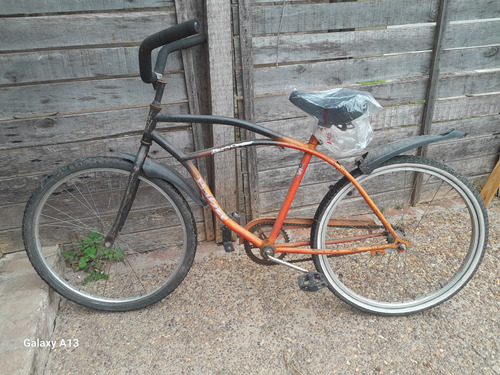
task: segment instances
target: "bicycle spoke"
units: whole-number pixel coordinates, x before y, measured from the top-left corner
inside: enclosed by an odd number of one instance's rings
[[[47,203],[48,207],[55,210],[73,220],[78,223],[78,222],[81,223],[81,226],[77,226],[75,223],[75,226],[80,227],[85,229],[89,229],[88,225],[87,225],[80,219],[70,215]],[[40,215],[56,221],[64,222],[70,224],[70,222],[60,219],[45,214]]]

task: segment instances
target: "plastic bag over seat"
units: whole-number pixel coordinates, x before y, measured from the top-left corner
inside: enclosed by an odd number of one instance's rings
[[[328,128],[334,125],[341,127],[349,124],[354,120],[360,117],[368,111],[370,102],[378,106],[378,104],[370,93],[344,88],[319,91],[296,90],[291,93],[289,100],[299,108],[318,119],[318,125],[324,127]]]
[[[289,100],[300,109],[315,117],[318,121],[313,133],[320,142],[324,146],[336,156],[348,156],[363,150],[373,138],[373,133],[368,116],[377,112],[382,108],[370,93],[346,88],[338,88],[329,90],[319,91],[296,90],[291,93]]]

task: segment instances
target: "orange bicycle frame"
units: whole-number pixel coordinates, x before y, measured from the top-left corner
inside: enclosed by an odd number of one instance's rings
[[[155,131],[151,133],[152,139],[169,152],[181,162],[196,182],[203,196],[216,216],[230,229],[239,235],[242,240],[246,240],[259,248],[266,246],[272,247],[275,252],[310,254],[343,255],[369,251],[373,253],[383,253],[387,249],[393,248],[397,249],[403,244],[408,245],[404,239],[400,238],[379,209],[357,181],[337,160],[315,149],[319,142],[313,135],[307,143],[271,131],[257,125],[240,120],[222,117],[194,115],[157,115],[157,121],[166,122],[210,123],[230,125],[245,128],[271,138],[237,142],[232,144],[198,151],[188,154],[183,154]],[[263,219],[252,220],[245,228],[229,217],[220,206],[201,174],[192,162],[193,159],[204,157],[234,149],[260,145],[270,145],[293,149],[304,153],[281,208],[277,217],[271,219],[274,223],[273,228],[268,238],[263,241],[248,230],[253,224]],[[331,165],[351,181],[384,227],[384,231],[379,233],[372,233],[362,236],[327,241],[327,244],[346,243],[389,234],[395,239],[393,243],[376,246],[356,247],[341,249],[312,249],[303,247],[310,245],[307,241],[274,245],[280,231],[284,226],[302,224],[312,224],[313,219],[286,219],[289,210],[312,157],[316,156]]]

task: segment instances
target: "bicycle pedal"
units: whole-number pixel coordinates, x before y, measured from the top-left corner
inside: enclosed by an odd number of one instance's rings
[[[222,239],[224,250],[229,253],[229,252],[233,252],[235,251],[232,240],[232,232],[226,225],[222,224],[221,227],[222,235]],[[228,216],[230,217],[230,218],[236,221],[239,221],[240,215],[238,212],[234,212]]]
[[[326,278],[322,273],[316,272],[308,272],[298,277],[299,288],[304,291],[311,292],[315,292],[321,289],[327,285]]]
[[[222,228],[222,239],[224,250],[227,252],[233,252],[235,251],[232,240],[232,232],[228,227],[224,225]]]

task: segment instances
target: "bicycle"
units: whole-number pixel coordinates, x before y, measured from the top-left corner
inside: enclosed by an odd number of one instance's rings
[[[197,21],[193,20],[166,29],[146,38],[139,49],[140,72],[143,82],[153,83],[155,93],[137,155],[123,154],[121,158],[97,157],[80,160],[58,168],[40,182],[27,204],[23,220],[23,240],[32,265],[44,281],[67,299],[91,308],[113,311],[138,309],[153,304],[170,294],[183,280],[192,264],[197,246],[196,224],[185,195],[198,205],[208,205],[223,224],[223,238],[225,251],[232,251],[231,231],[238,233],[249,255],[258,263],[286,265],[300,271],[299,286],[303,291],[316,291],[326,286],[340,299],[362,311],[383,315],[405,315],[429,309],[451,298],[472,278],[484,256],[488,234],[488,221],[486,209],[477,191],[468,180],[443,164],[424,158],[400,154],[415,147],[462,136],[462,132],[454,131],[434,136],[422,136],[401,140],[364,155],[356,169],[350,173],[335,159],[317,150],[318,141],[313,135],[306,143],[243,120],[216,116],[161,114],[161,100],[166,84],[162,76],[169,53],[207,42]],[[221,208],[192,160],[230,150],[251,146],[275,146],[293,149],[304,153],[277,218],[256,218],[244,227]],[[259,134],[265,138],[237,142],[224,146],[184,153],[155,130],[157,122],[207,123],[234,126]],[[324,196],[313,218],[287,218],[287,214],[312,156],[321,159],[344,175]],[[195,182],[198,189],[172,169],[150,159],[147,154],[154,141],[184,166]],[[313,273],[284,259],[283,254],[310,254],[317,271]],[[310,240],[290,242],[285,228],[310,227]],[[155,69],[151,70],[151,50],[160,47]]]

